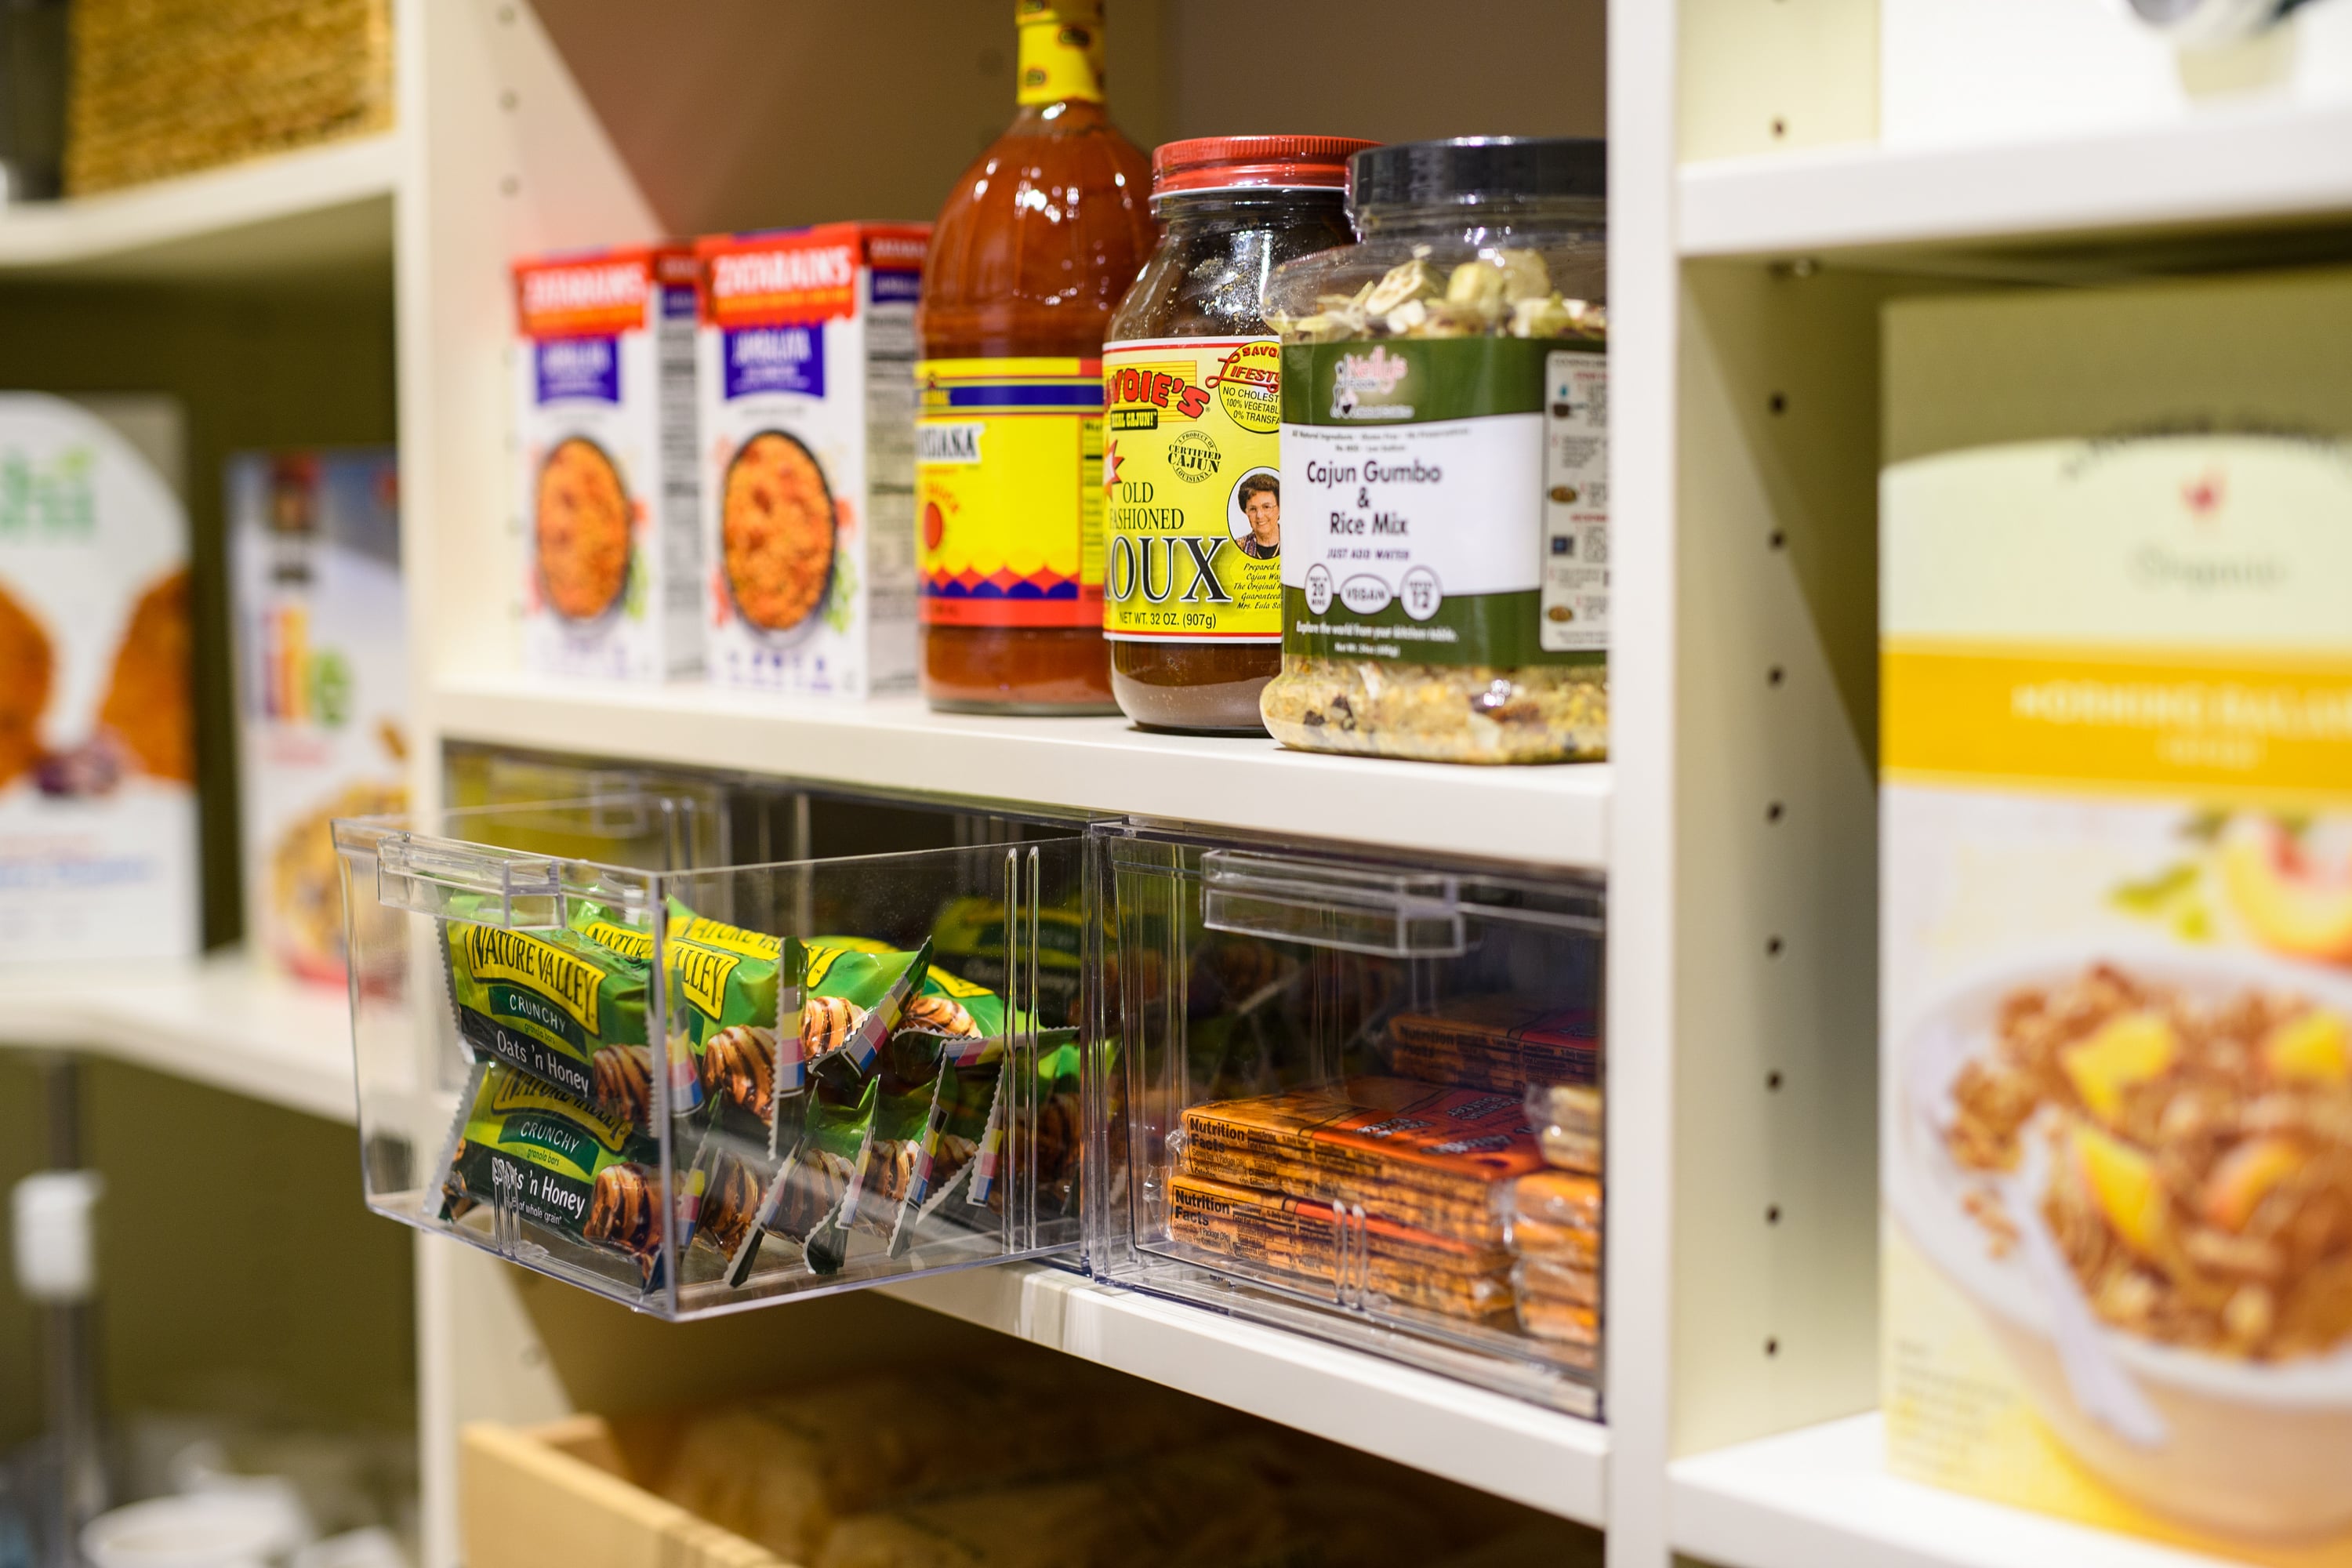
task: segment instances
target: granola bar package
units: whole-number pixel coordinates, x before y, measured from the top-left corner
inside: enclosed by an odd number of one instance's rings
[[[1178,1174],[1169,1185],[1169,1227],[1172,1237],[1207,1251],[1350,1293],[1366,1292],[1412,1307],[1460,1318],[1485,1319],[1510,1310],[1512,1302],[1506,1277],[1510,1259],[1501,1247],[1473,1246],[1384,1218],[1365,1216],[1360,1237],[1349,1237],[1347,1218],[1328,1204]]]
[[[878,1101],[879,1078],[856,1072],[845,1056],[835,1053],[812,1068],[806,1089],[781,1101],[775,1163],[750,1223],[744,1225],[731,1211],[723,1223],[726,1231],[741,1238],[729,1263],[728,1280],[738,1288],[751,1280],[764,1234],[800,1244],[807,1268],[817,1274],[838,1273],[847,1253],[849,1216],[856,1207],[869,1154]],[[753,1171],[761,1163],[754,1157],[738,1156]]]
[[[1588,1271],[1597,1268],[1600,1258],[1602,1210],[1601,1184],[1594,1177],[1556,1170],[1542,1170],[1518,1178],[1505,1189],[1502,1199],[1507,1244],[1516,1255],[1556,1259]]]
[[[1503,1226],[1496,1194],[1500,1185],[1542,1165],[1517,1097],[1438,1087],[1412,1079],[1365,1077],[1297,1089],[1269,1097],[1205,1103],[1183,1111],[1183,1174],[1333,1202],[1361,1204],[1368,1213],[1467,1242],[1500,1246]]]
[[[1598,1175],[1602,1169],[1603,1099],[1599,1087],[1579,1084],[1537,1084],[1528,1087],[1526,1098],[1528,1114],[1546,1163],[1563,1170]]]
[[[572,930],[530,931],[452,920],[441,928],[457,1031],[472,1059],[511,1067],[611,1119],[642,1127],[651,1117],[651,1055],[646,1035],[647,968]]]
[[[1538,998],[1507,994],[1475,994],[1444,1003],[1425,1012],[1400,1014],[1390,1021],[1393,1070],[1401,1076],[1517,1095],[1531,1083],[1591,1084],[1597,1080],[1601,1046],[1598,1017],[1591,1008],[1557,1006]]]
[[[707,1066],[714,1038],[729,1031],[767,1031],[771,1058],[779,1009],[781,942],[677,910],[665,949],[673,1114],[697,1110],[709,1096],[714,1075]],[[651,936],[595,920],[583,928],[583,933],[614,950],[651,957]],[[681,933],[697,931],[719,940],[701,940]],[[721,1065],[741,1070],[747,1066],[730,1058]]]
[[[619,1252],[635,1260],[647,1289],[660,1285],[664,1221],[658,1146],[627,1121],[602,1116],[510,1067],[485,1062],[474,1068],[451,1143],[434,1189],[439,1219],[457,1223],[480,1205],[592,1247]],[[691,1205],[683,1206],[680,1243],[690,1239]]]

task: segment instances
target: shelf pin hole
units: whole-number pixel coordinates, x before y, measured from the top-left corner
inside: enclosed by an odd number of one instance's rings
[[[1765,947],[1768,957],[1778,957],[1781,952],[1783,946],[1782,939],[1776,935],[1769,938]]]
[[[1778,416],[1785,413],[1787,406],[1787,399],[1784,394],[1775,392],[1769,395],[1768,405],[1771,414]]]
[[[1786,538],[1785,531],[1775,529],[1770,534],[1768,541],[1769,548],[1776,551],[1785,548]]]
[[[1764,1352],[1769,1357],[1777,1357],[1779,1347],[1779,1342],[1776,1337],[1766,1339],[1764,1345]]]
[[[1783,684],[1785,678],[1785,671],[1782,666],[1773,665],[1768,668],[1768,685],[1777,688]]]
[[[1765,1081],[1768,1091],[1777,1092],[1782,1087],[1783,1076],[1780,1070],[1774,1069],[1768,1072]]]
[[[1787,131],[1785,120],[1777,116],[1771,122],[1771,135],[1777,139],[1785,137]]]
[[[1776,824],[1782,820],[1785,814],[1785,809],[1782,802],[1775,801],[1769,804],[1766,814],[1768,822]]]
[[[1778,1205],[1768,1205],[1765,1215],[1767,1225],[1777,1226],[1780,1222],[1781,1211]]]

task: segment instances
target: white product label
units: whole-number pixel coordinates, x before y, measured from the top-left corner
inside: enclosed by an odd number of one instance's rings
[[[1537,541],[1543,528],[1543,509],[1534,479],[1543,470],[1544,417],[1527,413],[1400,426],[1356,427],[1285,425],[1281,433],[1282,476],[1294,493],[1283,554],[1283,582],[1327,605],[1334,599],[1361,615],[1401,599],[1414,619],[1428,619],[1446,597],[1528,591],[1539,587]]]
[[[1557,350],[1547,358],[1547,402],[1544,418],[1544,473],[1540,645],[1546,652],[1606,650],[1609,630],[1608,441],[1608,365],[1604,354]]]

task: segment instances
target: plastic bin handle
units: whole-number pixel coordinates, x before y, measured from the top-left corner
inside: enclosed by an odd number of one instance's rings
[[[1456,879],[1444,875],[1395,871],[1232,850],[1211,850],[1202,855],[1202,921],[1211,929],[1344,951],[1390,957],[1454,956],[1465,952],[1465,925]]]
[[[405,832],[387,834],[376,845],[378,899],[382,906],[431,916],[523,930],[559,928],[566,915],[561,861],[547,857],[510,853],[451,840],[423,837]]]

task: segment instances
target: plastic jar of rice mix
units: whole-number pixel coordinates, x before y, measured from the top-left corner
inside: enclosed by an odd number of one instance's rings
[[[1291,747],[1436,761],[1504,763],[1599,759],[1606,754],[1608,606],[1605,143],[1597,140],[1468,139],[1368,149],[1350,159],[1349,204],[1360,243],[1288,262],[1268,279],[1264,314],[1282,340],[1283,671],[1261,697],[1266,729]]]

